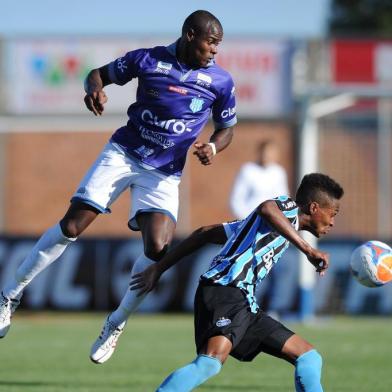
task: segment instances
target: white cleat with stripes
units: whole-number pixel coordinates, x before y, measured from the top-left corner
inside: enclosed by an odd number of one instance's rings
[[[124,329],[126,323],[125,321],[119,325],[115,325],[110,321],[108,316],[104,324],[100,335],[97,339],[92,346],[90,354],[90,360],[97,364],[101,364],[107,361],[111,357],[115,350],[117,342]]]

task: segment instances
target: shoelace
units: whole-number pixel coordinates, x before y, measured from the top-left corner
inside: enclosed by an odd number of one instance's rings
[[[114,340],[112,339],[115,338],[120,334],[121,330],[119,330],[117,326],[116,326],[109,320],[108,319],[101,333],[100,338],[102,340],[107,340],[107,344],[108,343],[112,344],[110,343]]]

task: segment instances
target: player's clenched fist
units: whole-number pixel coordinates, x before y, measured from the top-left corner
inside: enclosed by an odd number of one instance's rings
[[[329,266],[329,255],[326,253],[313,248],[311,248],[311,249],[307,255],[308,260],[315,266],[317,272],[322,276],[326,273],[325,272]]]
[[[87,108],[95,114],[93,115],[102,115],[102,114],[104,110],[104,105],[108,100],[107,96],[103,90],[99,90],[101,91],[90,93],[92,94],[86,94],[84,101],[86,105]]]
[[[197,156],[200,162],[204,165],[209,165],[213,162],[212,161],[214,154],[215,156],[213,148],[210,144],[206,144],[198,142],[197,141],[194,145],[195,149],[196,150],[192,153]]]

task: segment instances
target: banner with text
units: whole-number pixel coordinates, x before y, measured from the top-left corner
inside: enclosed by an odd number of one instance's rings
[[[69,247],[59,260],[39,275],[25,291],[21,306],[30,309],[89,310],[109,310],[115,308],[128,288],[131,267],[143,248],[140,240],[105,240],[83,239]],[[349,271],[349,257],[357,242],[323,242],[320,248],[330,254],[331,258],[330,268],[325,276],[318,279],[314,294],[316,310],[319,314],[341,313],[356,314],[366,313],[373,314],[392,314],[392,284],[376,289],[363,287],[355,281]],[[197,287],[199,277],[208,267],[218,248],[214,246],[208,246],[179,263],[164,274],[156,290],[148,295],[139,310],[143,312],[192,311],[194,294]],[[291,246],[281,260],[272,270],[271,274],[258,288],[258,299],[263,308],[283,315],[295,313],[298,307],[298,275],[297,252]],[[8,280],[13,277],[18,266],[31,250],[34,244],[33,239],[3,238],[0,241],[0,286],[3,287]]]

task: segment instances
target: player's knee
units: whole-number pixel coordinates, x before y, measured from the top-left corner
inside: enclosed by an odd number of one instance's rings
[[[148,245],[145,248],[145,256],[152,260],[159,261],[167,252],[169,245],[169,241],[159,239],[151,241],[150,241]]]
[[[316,349],[312,349],[299,356],[296,362],[296,373],[295,371],[296,382],[300,387],[302,391],[322,391],[320,382],[321,378],[322,362],[322,358]]]
[[[76,220],[63,218],[60,222],[60,224],[61,230],[65,237],[71,238],[75,238],[79,236],[82,232],[83,230],[80,226]]]
[[[205,355],[218,359],[222,364],[226,361],[229,355],[230,351],[212,348],[205,352]]]

